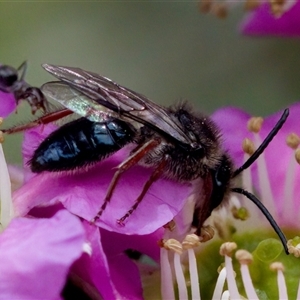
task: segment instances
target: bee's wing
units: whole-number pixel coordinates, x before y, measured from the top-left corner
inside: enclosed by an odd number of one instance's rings
[[[58,90],[58,83],[48,83],[44,85],[43,90],[47,96],[50,93],[56,93],[56,97],[59,102],[68,108],[86,117],[87,107],[91,107],[96,110],[100,111],[102,106],[110,110],[113,115],[123,118],[133,120],[141,124],[145,124],[159,132],[172,137],[181,142],[189,145],[191,142],[187,135],[183,131],[181,126],[170,118],[170,112],[165,108],[156,104],[145,97],[131,90],[121,86],[109,79],[100,75],[77,68],[48,65],[44,63],[43,67],[49,72],[62,81],[60,87],[64,86],[64,92]],[[72,99],[72,105],[68,104],[70,96],[70,92],[78,95]],[[71,107],[84,105],[85,109],[75,110]],[[70,86],[67,98],[66,91],[68,89],[63,82]],[[79,104],[82,100],[85,104]],[[87,96],[86,100],[82,95]],[[79,102],[78,96],[81,95]]]

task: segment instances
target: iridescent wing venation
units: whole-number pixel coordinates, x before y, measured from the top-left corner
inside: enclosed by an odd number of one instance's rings
[[[165,108],[156,104],[144,96],[122,86],[103,76],[77,68],[49,65],[45,64],[43,67],[60,80],[66,83],[96,102],[97,103],[122,115],[143,124],[147,124],[161,132],[163,132],[183,143],[190,145],[191,141],[177,122],[170,118],[170,112]]]
[[[41,89],[46,97],[47,96],[50,99],[55,101],[74,112],[81,116],[85,117],[90,120],[94,122],[102,122],[106,121],[110,117],[114,117],[118,118],[118,114],[112,111],[92,100],[80,92],[74,89],[70,86],[62,82],[49,82],[43,85]]]

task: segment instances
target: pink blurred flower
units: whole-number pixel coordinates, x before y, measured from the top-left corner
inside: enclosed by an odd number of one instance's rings
[[[0,90],[0,117],[5,118],[13,112],[16,108],[16,101],[13,94],[11,93],[6,93]]]
[[[298,153],[297,147],[289,147],[287,144],[287,138],[292,137],[296,138],[300,136],[300,122],[299,118],[300,112],[300,103],[296,103],[290,107],[290,114],[286,122],[267,148],[255,164],[249,168],[252,170],[252,179],[255,187],[259,190],[261,199],[279,222],[279,224],[292,226],[299,229],[298,221],[300,216],[300,204],[298,200],[300,196],[300,192],[296,184],[300,179],[300,169],[295,157],[295,152]],[[242,148],[242,142],[246,137],[253,141],[256,148],[271,130],[281,116],[282,112],[278,112],[264,119],[263,124],[259,133],[248,132],[247,124],[251,116],[247,113],[239,109],[230,107],[216,111],[212,116],[213,120],[218,124],[222,131],[224,143],[224,148],[228,150],[235,162],[236,166],[240,166],[246,158]]]
[[[300,9],[300,1],[296,0],[253,0],[237,1],[223,0],[219,1],[215,0],[200,0],[200,11],[203,13],[210,13],[220,18],[226,18],[230,10],[232,10],[237,6],[243,5],[246,12],[246,14],[239,27],[241,32],[246,35],[260,36],[265,35],[287,37],[300,37],[300,21],[299,17]]]
[[[282,2],[278,0],[276,8],[276,1],[274,1],[273,6],[268,2],[262,1],[261,5],[249,12],[245,18],[240,25],[240,29],[243,34],[250,35],[266,35],[288,37],[300,37],[300,20],[299,16],[300,12],[300,1],[296,0],[288,0]]]

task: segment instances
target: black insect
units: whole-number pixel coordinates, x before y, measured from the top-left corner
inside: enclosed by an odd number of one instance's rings
[[[115,187],[122,173],[137,163],[153,169],[153,173],[145,184],[139,196],[125,215],[118,220],[121,225],[132,213],[136,209],[153,182],[162,176],[168,177],[180,182],[193,182],[196,194],[196,202],[192,226],[196,227],[196,234],[200,235],[201,228],[204,222],[215,208],[228,199],[230,193],[234,192],[242,194],[255,203],[266,217],[280,238],[287,253],[286,238],[273,218],[268,211],[256,197],[243,189],[233,187],[234,180],[242,171],[250,166],[264,150],[283,125],[289,113],[286,108],[281,118],[259,148],[255,152],[244,165],[237,169],[233,167],[232,159],[222,148],[219,131],[211,119],[204,115],[195,113],[185,105],[167,108],[157,105],[144,96],[124,87],[102,76],[76,68],[49,65],[45,64],[44,68],[61,81],[46,83],[42,88],[43,94],[63,105],[66,109],[45,116],[27,125],[27,128],[43,123],[47,123],[74,112],[84,117],[62,126],[47,137],[36,150],[30,162],[32,172],[72,170],[101,160],[117,151],[129,143],[133,143],[137,145],[128,158],[118,166],[115,174],[108,188],[106,196],[100,209],[93,222],[99,218],[109,202]],[[21,127],[5,131],[11,133],[25,128]]]
[[[46,99],[40,89],[35,87],[30,86],[24,79],[26,73],[27,67],[27,63],[25,60],[18,69],[12,67],[7,65],[0,65],[0,91],[8,93],[13,93],[17,104],[18,104],[20,100],[26,100],[29,104],[31,108],[32,114],[35,114],[37,110],[41,109],[45,112],[47,109],[47,103]]]

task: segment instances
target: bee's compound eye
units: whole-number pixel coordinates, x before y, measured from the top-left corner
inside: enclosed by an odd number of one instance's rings
[[[9,66],[3,65],[4,66],[0,66],[0,86],[4,88],[9,87],[10,87],[18,80],[18,76],[17,71],[13,68]]]

